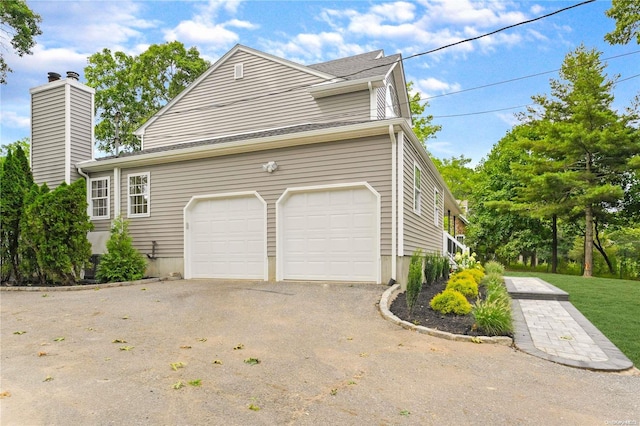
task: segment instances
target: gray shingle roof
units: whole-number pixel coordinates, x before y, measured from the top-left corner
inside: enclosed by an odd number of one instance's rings
[[[237,141],[255,139],[273,136],[279,136],[324,129],[363,123],[368,122],[368,120],[363,121],[346,121],[318,123],[310,123],[250,133],[226,136],[208,139],[200,141],[175,144],[138,151],[128,152],[122,152],[117,156],[110,156],[97,158],[96,161],[118,158],[130,157],[159,152],[169,151],[208,145],[212,145]]]
[[[371,52],[307,66],[310,68],[348,80],[352,80],[388,74],[387,73],[395,63],[401,60],[401,54],[396,54],[388,56],[384,56],[382,49]]]

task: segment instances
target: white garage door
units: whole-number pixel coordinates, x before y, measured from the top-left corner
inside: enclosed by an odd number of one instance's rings
[[[278,251],[282,258],[279,264],[282,269],[282,278],[304,280],[377,281],[378,271],[378,203],[377,198],[368,187],[324,190],[289,194],[282,202],[279,221],[281,229],[280,234],[282,249]]]
[[[254,195],[226,198],[199,199],[188,207],[187,220],[189,224],[188,259],[191,278],[225,278],[248,279],[265,279],[265,240],[266,236],[265,221],[265,206],[263,201]]]

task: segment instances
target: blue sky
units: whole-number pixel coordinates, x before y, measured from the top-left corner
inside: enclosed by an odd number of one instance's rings
[[[1,133],[0,144],[6,144],[29,135],[29,88],[46,83],[47,72],[78,71],[81,75],[88,56],[104,48],[138,54],[152,44],[175,40],[197,48],[205,58],[213,62],[238,43],[304,64],[310,64],[383,48],[386,54],[400,53],[406,57],[520,22],[575,4],[580,1],[481,1],[459,0],[383,1],[67,1],[54,1],[27,1],[28,5],[42,16],[41,35],[32,55],[19,58],[7,53],[5,57],[15,72],[9,75],[7,85],[0,87],[1,101],[0,115]],[[610,46],[602,37],[614,28],[614,22],[603,14],[611,5],[610,1],[597,1],[530,24],[520,26],[483,39],[404,61],[406,76],[430,103],[428,111],[442,128],[436,139],[429,141],[428,148],[436,157],[445,158],[464,154],[476,163],[488,154],[494,144],[515,124],[514,113],[525,109],[516,107],[531,104],[531,95],[549,93],[549,79],[558,77],[556,72],[474,90],[469,89],[558,69],[566,54],[582,43],[603,53],[603,58],[627,54],[607,61],[609,77],[620,73],[622,79],[640,74],[640,46],[634,43],[623,46]],[[615,108],[623,109],[640,90],[640,77],[618,83],[615,89]]]

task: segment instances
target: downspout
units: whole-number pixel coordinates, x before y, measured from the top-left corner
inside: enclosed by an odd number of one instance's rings
[[[370,95],[370,120],[376,120],[377,118],[377,100],[371,81],[368,81],[367,83]]]
[[[391,235],[391,280],[396,282],[397,266],[397,140],[395,136],[393,125],[389,125],[389,134],[391,142],[392,156],[392,180],[391,184],[392,194],[392,202]]]
[[[90,179],[89,175],[84,172],[81,168],[81,167],[76,166],[77,173],[82,176],[85,180],[86,184],[86,192],[87,210],[87,214],[90,218],[91,217],[90,204],[90,193],[91,189],[89,186],[89,179]]]

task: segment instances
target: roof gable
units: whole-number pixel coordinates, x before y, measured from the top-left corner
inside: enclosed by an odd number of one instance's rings
[[[220,58],[207,70],[192,83],[173,99],[169,102],[134,132],[135,135],[142,136],[147,128],[160,117],[168,113],[173,107],[177,103],[197,87],[212,74],[222,66],[239,51],[265,59],[325,80],[332,80],[336,77],[320,70],[316,70],[300,64],[263,52],[238,44]]]

